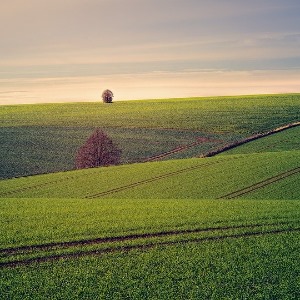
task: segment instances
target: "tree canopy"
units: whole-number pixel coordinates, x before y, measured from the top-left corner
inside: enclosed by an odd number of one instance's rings
[[[111,103],[113,99],[114,96],[111,90],[107,89],[105,90],[104,90],[102,94],[102,98],[104,103]]]
[[[84,145],[80,147],[76,155],[75,163],[77,169],[89,168],[103,166],[115,165],[120,163],[121,151],[106,134],[100,129],[96,129],[92,134],[87,140]]]

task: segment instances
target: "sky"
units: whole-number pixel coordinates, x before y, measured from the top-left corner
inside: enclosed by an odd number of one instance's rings
[[[38,103],[42,102],[99,101],[104,89],[112,89],[116,100],[192,97],[224,95],[235,95],[300,92],[300,0],[84,0],[10,0],[0,2],[0,104]]]

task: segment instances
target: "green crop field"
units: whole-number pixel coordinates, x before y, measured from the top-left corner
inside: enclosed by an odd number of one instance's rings
[[[297,298],[299,265],[299,201],[235,200],[114,200],[96,199],[87,205],[84,199],[2,199],[1,208],[0,290],[5,299],[33,299],[42,296],[46,298],[68,298],[133,299],[150,298],[169,299],[170,294],[193,299],[212,299],[235,298],[268,299]]]
[[[118,299],[125,298],[140,299],[144,297],[164,299],[168,299],[168,292],[196,299],[219,299],[227,295],[236,298],[264,295],[266,297],[280,297],[288,295],[294,298],[297,294],[297,285],[299,234],[299,201],[233,200],[112,200],[96,199],[88,205],[84,199],[2,199],[1,204],[1,233],[0,266],[2,295],[9,299],[31,299],[42,295],[48,297],[63,298],[67,295],[71,298],[83,298],[94,297]],[[240,285],[245,286],[246,290],[240,291]]]
[[[300,95],[274,95],[118,102],[111,105],[92,103],[6,106],[0,107],[2,148],[0,194],[0,299],[250,299],[299,299],[300,279],[299,233],[300,229],[300,171],[299,126],[288,129],[242,145],[212,157],[200,158],[200,155],[229,143],[299,121]],[[123,150],[122,165],[72,171],[75,151],[96,127],[102,127]],[[18,176],[50,172],[54,173],[22,177]]]
[[[286,95],[270,95],[177,99],[117,102],[110,105],[105,105],[101,103],[84,103],[0,106],[0,136],[2,144],[0,163],[0,178],[9,178],[27,175],[55,172],[74,169],[74,160],[76,151],[93,131],[97,127],[103,128],[119,146],[122,151],[122,163],[140,162],[165,153],[160,159],[170,159],[196,157],[213,149],[233,141],[239,140],[255,133],[264,132],[283,125],[299,120],[300,110],[300,94],[288,94]]]

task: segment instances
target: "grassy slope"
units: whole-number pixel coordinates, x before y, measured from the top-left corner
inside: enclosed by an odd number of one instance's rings
[[[174,199],[181,199],[185,198],[200,199],[219,198],[231,193],[274,177],[299,167],[299,151],[290,151],[259,153],[243,155],[220,156],[211,158],[200,159],[173,160],[162,162],[156,162],[91,169],[5,180],[0,182],[1,197],[42,198],[82,198],[86,197],[99,198],[159,199],[163,198]],[[299,189],[295,183],[299,178],[299,172],[295,172],[260,189],[268,195],[268,189],[273,188],[283,183],[287,185],[292,182],[291,187],[284,189],[283,193],[273,195],[274,199],[300,199]],[[251,200],[252,192],[243,195]],[[264,198],[263,192],[260,199]]]
[[[287,130],[243,145],[225,152],[220,155],[246,154],[255,153],[273,152],[277,153],[283,151],[300,150],[299,135],[300,137],[300,126]],[[283,180],[277,183],[267,187],[251,192],[251,198],[256,199],[271,199],[282,198],[289,194],[291,198],[298,199],[300,198],[298,194],[299,188],[299,175],[291,178],[287,180]],[[250,196],[246,195],[244,196],[240,196],[246,198]]]
[[[280,125],[295,121],[299,116],[300,94],[287,94],[285,95],[270,95],[248,96],[201,98],[185,99],[117,102],[111,105],[102,105],[98,103],[83,103],[35,105],[1,106],[1,113],[2,127],[21,126],[34,126],[38,125],[51,126],[89,126],[110,127],[119,126],[125,128],[139,127],[188,129],[224,132],[232,131],[237,132],[251,132],[264,131]],[[250,118],[253,122],[249,123]]]
[[[0,169],[2,178],[59,171],[73,169],[75,152],[96,127],[103,127],[123,151],[123,162],[135,162],[171,150],[180,146],[190,144],[203,137],[211,139],[185,151],[177,153],[165,158],[180,158],[196,156],[213,148],[237,139],[259,132],[263,132],[287,123],[293,122],[299,119],[300,103],[300,95],[275,95],[181,99],[117,102],[111,105],[103,105],[99,103],[88,103],[0,106],[0,136],[3,144],[1,152]]]
[[[67,127],[35,126],[29,127],[18,127],[0,128],[0,137],[4,143],[1,153],[0,168],[0,177],[5,178],[36,174],[62,171],[74,169],[74,158],[77,150],[86,140],[89,135],[93,132],[94,127]],[[222,135],[212,135],[186,131],[174,130],[145,129],[133,128],[104,128],[105,132],[117,143],[119,148],[122,149],[122,163],[129,163],[141,161],[147,158],[175,148],[181,145],[191,144],[196,141],[197,137],[210,136],[214,139],[219,139],[198,146],[192,150],[196,154],[218,144]],[[192,156],[189,152],[179,153],[179,157]]]

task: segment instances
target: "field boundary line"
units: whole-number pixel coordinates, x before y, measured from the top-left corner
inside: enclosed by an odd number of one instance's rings
[[[229,239],[233,239],[244,238],[254,236],[262,236],[272,234],[279,234],[289,232],[296,232],[300,231],[300,227],[295,228],[279,229],[257,232],[244,232],[244,233],[219,236],[208,237],[204,237],[196,239],[190,239],[175,241],[168,241],[154,242],[142,245],[135,245],[119,246],[114,248],[98,249],[93,250],[74,253],[70,253],[53,255],[42,257],[29,258],[24,260],[20,260],[0,263],[0,269],[7,268],[12,268],[20,266],[28,266],[34,263],[40,263],[52,261],[56,261],[64,259],[68,259],[84,257],[89,256],[97,256],[111,253],[122,252],[127,252],[135,250],[145,250],[154,248],[160,246],[170,246],[180,244],[194,243],[198,243],[212,241],[219,241]]]
[[[283,172],[254,184],[239,190],[230,193],[225,195],[218,198],[216,199],[232,199],[257,190],[266,186],[274,183],[296,174],[300,172],[300,167],[297,167],[290,170]]]
[[[300,121],[296,121],[298,122],[291,123],[274,129],[264,133],[260,133],[238,141],[225,145],[225,146],[209,152],[200,156],[202,158],[215,156],[216,155],[232,149],[242,145],[253,141],[259,139],[275,134],[294,127],[300,126]]]

